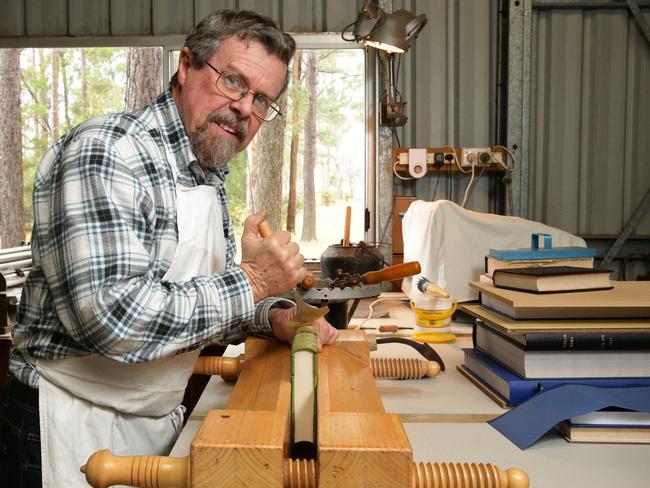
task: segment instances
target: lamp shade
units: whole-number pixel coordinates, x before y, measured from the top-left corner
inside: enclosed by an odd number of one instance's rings
[[[427,22],[426,16],[423,14],[416,16],[412,13],[406,10],[398,10],[385,16],[385,20],[381,26],[375,29],[362,39],[364,44],[375,48],[394,53],[405,53],[410,47],[410,40],[416,37]]]

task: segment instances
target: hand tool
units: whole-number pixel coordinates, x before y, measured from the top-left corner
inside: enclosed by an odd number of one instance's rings
[[[413,261],[392,266],[376,271],[370,271],[363,274],[341,272],[332,278],[320,278],[316,279],[311,287],[316,288],[326,288],[331,289],[338,288],[342,289],[347,288],[352,288],[358,286],[376,284],[385,281],[390,281],[414,275],[419,273],[421,269],[420,265],[418,261]]]
[[[297,309],[294,317],[286,326],[297,329],[301,327],[311,325],[320,318],[326,315],[329,310],[328,306],[317,307],[307,304],[297,292],[295,287],[288,291],[290,295],[296,304]],[[273,231],[267,221],[265,220],[259,224],[259,232],[262,237],[268,237],[272,235]]]

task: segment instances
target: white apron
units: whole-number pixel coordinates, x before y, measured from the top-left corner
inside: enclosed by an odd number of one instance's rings
[[[198,350],[145,363],[125,364],[96,355],[58,360],[31,360],[39,375],[39,401],[43,488],[89,487],[79,469],[96,450],[107,448],[119,455],[165,455],[170,451],[182,427],[184,409],[181,405],[185,388],[199,354]],[[225,269],[226,248],[221,207],[217,201],[215,188],[210,186],[184,187],[176,184],[178,243],[172,263],[163,280],[179,282],[188,280],[195,276],[212,274]],[[175,173],[177,163],[164,149]]]

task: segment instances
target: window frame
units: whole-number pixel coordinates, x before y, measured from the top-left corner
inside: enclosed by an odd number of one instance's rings
[[[379,75],[375,49],[364,47],[360,44],[342,40],[340,33],[314,33],[292,34],[298,47],[302,49],[316,48],[327,49],[364,49],[365,53],[365,170],[366,175],[364,198],[366,211],[364,229],[365,242],[376,242],[377,236],[379,210],[377,202],[379,173],[377,166],[379,161],[378,122],[379,104],[377,95]],[[170,65],[172,51],[180,50],[184,46],[185,36],[171,35],[169,36],[132,37],[50,37],[46,36],[35,38],[24,37],[4,40],[2,48],[72,48],[95,47],[159,47],[163,49],[161,89],[166,89],[170,78],[177,68]]]

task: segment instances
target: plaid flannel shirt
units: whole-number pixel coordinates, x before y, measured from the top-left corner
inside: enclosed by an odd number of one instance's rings
[[[88,120],[58,140],[41,161],[36,176],[33,196],[35,220],[32,238],[33,267],[24,286],[13,336],[15,344],[9,369],[22,382],[37,388],[38,374],[26,361],[23,352],[36,359],[54,359],[79,356],[93,353],[126,363],[144,362],[193,350],[215,342],[223,344],[237,341],[250,334],[269,335],[268,308],[282,300],[266,299],[254,305],[251,287],[243,270],[233,263],[236,248],[223,185],[228,169],[205,174],[197,163],[171,93],[165,92],[151,105],[132,113],[113,114]],[[162,279],[173,259],[177,243],[175,186],[171,164],[178,165],[178,182],[186,186],[213,185],[223,210],[223,229],[227,244],[226,270],[209,276],[198,276],[186,282],[170,282]]]

